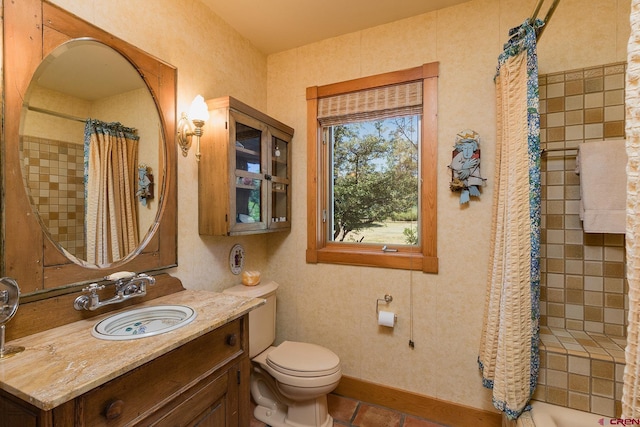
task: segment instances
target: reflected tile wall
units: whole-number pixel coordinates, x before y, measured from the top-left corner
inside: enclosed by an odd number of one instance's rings
[[[67,250],[78,258],[85,259],[84,234],[84,189],[83,178],[84,170],[83,161],[84,157],[82,145],[33,137],[24,136],[22,143],[22,158],[25,163],[28,176],[28,184],[32,201],[39,209],[39,215],[54,241],[58,242]]]

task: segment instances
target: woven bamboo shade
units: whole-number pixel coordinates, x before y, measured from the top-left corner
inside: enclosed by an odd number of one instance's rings
[[[415,81],[402,84],[386,86],[322,98],[318,102],[318,119],[323,126],[374,120],[403,115],[418,115],[422,113],[422,81]]]

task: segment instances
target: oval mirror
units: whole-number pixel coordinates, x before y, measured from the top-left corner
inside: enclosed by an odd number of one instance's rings
[[[156,189],[160,189],[164,171],[162,124],[153,96],[139,73],[125,57],[107,45],[92,39],[74,39],[59,46],[44,59],[33,76],[24,99],[20,128],[20,157],[25,185],[34,211],[47,235],[71,260],[84,266],[106,268],[127,259],[141,250],[157,222],[160,194],[154,194]]]

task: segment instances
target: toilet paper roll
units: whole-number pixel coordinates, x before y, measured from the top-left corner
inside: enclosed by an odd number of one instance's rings
[[[378,324],[382,326],[389,327],[393,328],[395,323],[395,313],[386,311],[379,311],[378,316]]]

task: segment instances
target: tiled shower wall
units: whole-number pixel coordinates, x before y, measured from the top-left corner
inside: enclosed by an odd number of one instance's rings
[[[625,275],[625,242],[622,234],[584,234],[579,216],[580,182],[575,172],[577,148],[580,143],[595,140],[624,138],[625,122],[625,63],[617,63],[539,76],[542,147],[546,150],[542,157],[542,177],[541,316],[540,373],[534,399],[611,417],[620,416],[626,328],[627,290]]]
[[[625,301],[624,236],[620,234],[592,234],[583,232],[579,215],[580,181],[575,172],[577,147],[579,143],[591,140],[623,138],[625,125],[624,93],[625,77],[625,63],[617,63],[602,66],[540,76],[541,138],[543,148],[547,149],[542,158],[543,183],[542,190],[543,207],[542,226],[542,281],[541,294],[542,324],[550,327],[598,333],[620,337],[625,336]]]
[[[49,232],[52,238],[73,255],[81,259],[85,259],[84,234],[84,186],[83,182],[84,166],[83,146],[79,144],[48,140],[40,138],[25,136],[22,141],[22,154],[27,160],[25,165],[28,176],[29,191],[33,204],[39,207],[39,216]]]

